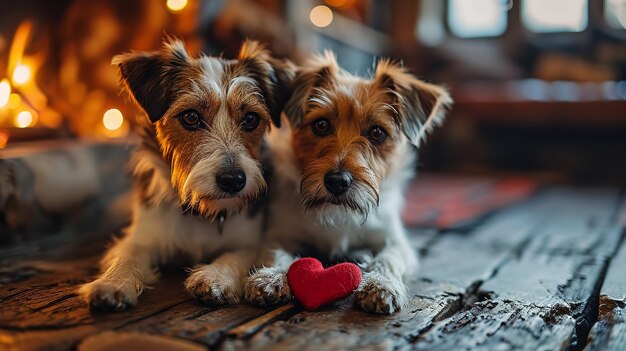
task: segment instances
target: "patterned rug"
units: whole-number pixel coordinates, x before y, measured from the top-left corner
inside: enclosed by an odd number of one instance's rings
[[[527,198],[536,190],[537,185],[529,180],[521,178],[508,178],[498,179],[461,177],[426,174],[420,174],[416,180],[411,183],[407,193],[407,201],[403,216],[403,220],[408,227],[427,227],[443,229],[464,227],[470,225],[496,209]]]

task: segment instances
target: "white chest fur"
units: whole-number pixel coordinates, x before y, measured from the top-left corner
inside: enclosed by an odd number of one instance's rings
[[[191,259],[195,264],[205,260],[209,260],[221,252],[237,249],[258,247],[261,238],[262,222],[262,216],[258,214],[252,217],[245,213],[232,216],[225,221],[221,234],[216,222],[187,214],[183,214],[179,207],[164,205],[149,207],[138,205],[135,209],[135,217],[133,221],[133,227],[129,231],[130,235],[135,236],[134,241],[139,245],[149,245],[157,248],[160,263],[166,263],[170,257],[181,254]]]

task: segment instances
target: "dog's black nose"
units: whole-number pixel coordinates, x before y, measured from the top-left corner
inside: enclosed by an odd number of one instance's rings
[[[326,187],[328,191],[335,195],[339,195],[346,192],[352,184],[353,179],[351,174],[346,171],[333,171],[326,174],[324,178],[325,187]]]
[[[238,169],[232,169],[217,174],[216,181],[218,185],[221,190],[227,193],[233,194],[238,192],[242,190],[246,184],[246,175],[242,170]]]

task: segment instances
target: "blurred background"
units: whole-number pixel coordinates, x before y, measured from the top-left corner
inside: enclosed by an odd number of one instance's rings
[[[626,173],[626,0],[294,0],[57,0],[19,0],[0,3],[0,149],[0,207],[3,215],[0,224],[12,228],[36,228],[33,213],[77,216],[73,208],[89,208],[96,213],[128,199],[112,195],[130,186],[123,165],[132,146],[132,126],[142,113],[120,95],[116,69],[110,65],[111,56],[125,51],[157,49],[165,34],[183,38],[192,52],[233,57],[246,37],[266,42],[275,55],[299,62],[312,53],[328,48],[335,51],[342,66],[353,73],[368,74],[379,57],[390,57],[399,60],[420,78],[448,86],[456,102],[444,126],[431,136],[421,151],[420,170],[447,174],[497,177],[520,176],[538,183],[623,184]],[[94,196],[107,199],[92,209]],[[56,219],[40,224],[45,228]]]

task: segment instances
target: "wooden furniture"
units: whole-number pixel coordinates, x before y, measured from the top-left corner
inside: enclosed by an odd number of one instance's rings
[[[597,83],[551,82],[534,79],[514,80],[504,82],[477,82],[459,83],[450,87],[456,102],[452,112],[480,123],[487,123],[495,125],[504,125],[534,127],[588,127],[621,128],[626,127],[626,81]]]

